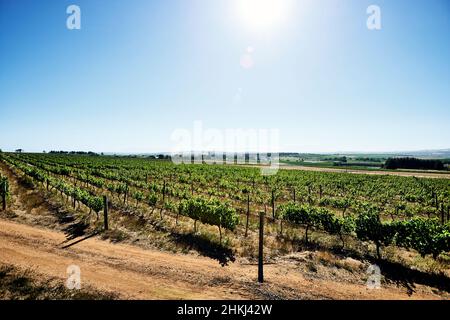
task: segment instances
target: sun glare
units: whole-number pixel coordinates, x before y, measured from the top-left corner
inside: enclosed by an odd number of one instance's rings
[[[236,0],[238,12],[242,20],[248,27],[257,30],[268,29],[278,25],[285,20],[289,10],[291,0]]]

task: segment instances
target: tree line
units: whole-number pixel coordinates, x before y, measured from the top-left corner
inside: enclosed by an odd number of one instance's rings
[[[444,170],[445,168],[443,163],[441,160],[427,159],[421,159],[410,157],[406,157],[402,158],[388,158],[385,163],[383,167],[386,169],[416,169],[437,170]]]

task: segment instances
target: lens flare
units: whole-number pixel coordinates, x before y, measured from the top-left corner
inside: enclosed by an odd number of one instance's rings
[[[250,28],[259,30],[274,27],[284,21],[289,11],[291,0],[236,0],[238,12],[244,23]]]

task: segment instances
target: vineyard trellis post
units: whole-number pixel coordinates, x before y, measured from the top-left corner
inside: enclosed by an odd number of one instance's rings
[[[3,187],[1,191],[2,197],[2,210],[5,211],[6,209],[6,198],[7,190],[7,186],[6,182],[4,182],[2,187]]]
[[[162,199],[163,201],[163,205],[165,201],[166,184],[166,182],[164,179],[163,183],[163,187],[162,191],[163,195],[163,199]]]
[[[259,215],[260,222],[259,225],[259,244],[258,265],[258,280],[259,284],[264,282],[263,269],[263,248],[264,224],[264,219],[265,215],[264,212],[260,212]]]
[[[124,204],[125,206],[128,196],[128,183],[126,183],[124,195]]]
[[[245,237],[249,236],[248,235],[249,218],[250,212],[250,195],[248,192],[247,197],[247,207],[246,224]]]
[[[271,199],[272,213],[272,217],[275,221],[275,197],[273,188],[271,194]]]
[[[103,198],[104,216],[104,229],[107,230],[108,230],[108,199],[106,195],[104,195]]]
[[[436,210],[440,209],[439,208],[438,196],[437,193],[433,191],[434,195],[434,198]]]

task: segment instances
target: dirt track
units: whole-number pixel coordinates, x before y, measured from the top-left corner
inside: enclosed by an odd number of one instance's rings
[[[439,297],[433,294],[418,293],[409,298],[404,289],[390,286],[379,290],[369,290],[363,285],[305,278],[291,266],[281,264],[267,265],[265,274],[267,283],[260,285],[256,284],[256,266],[237,263],[221,267],[217,261],[203,257],[188,255],[166,253],[154,250],[145,250],[130,245],[114,244],[94,238],[88,239],[66,249],[61,248],[66,239],[63,233],[34,227],[0,219],[0,263],[12,264],[22,268],[30,268],[45,277],[56,277],[64,281],[67,267],[72,264],[78,265],[81,269],[82,284],[87,284],[100,290],[119,293],[122,298],[144,299],[246,299],[270,298],[269,292],[278,292],[281,287],[285,292],[291,292],[292,298],[321,299],[433,299]]]
[[[371,170],[344,169],[317,167],[302,166],[284,165],[280,165],[280,169],[289,170],[317,171],[322,172],[329,172],[346,173],[357,174],[380,175],[384,175],[403,176],[407,177],[428,178],[433,178],[450,179],[450,174],[448,173],[421,172],[399,171],[393,171]]]

